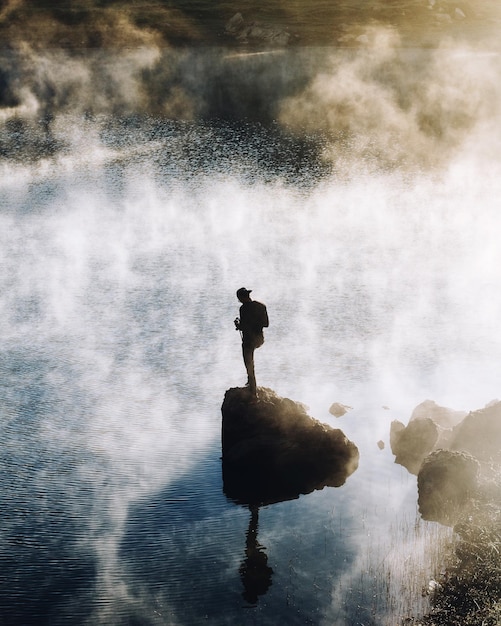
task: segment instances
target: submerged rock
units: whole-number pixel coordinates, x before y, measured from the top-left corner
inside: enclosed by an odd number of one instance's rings
[[[325,486],[340,487],[358,467],[359,453],[354,443],[348,440],[342,431],[321,423],[308,415],[304,405],[279,396],[271,389],[259,388],[259,399],[253,400],[246,388],[227,389],[222,407],[222,441],[223,477],[225,493],[231,498],[244,503],[269,503],[294,498]]]
[[[479,475],[479,463],[474,457],[465,452],[456,452],[445,450],[438,450],[428,455],[418,472],[418,503],[420,513],[423,519],[430,521],[437,521],[443,524],[452,526],[458,520],[466,505],[470,504],[470,498],[477,492]]]

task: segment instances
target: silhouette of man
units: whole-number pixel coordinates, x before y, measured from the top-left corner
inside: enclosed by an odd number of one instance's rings
[[[254,350],[260,347],[264,342],[263,328],[269,326],[267,310],[265,305],[250,298],[251,290],[241,287],[236,293],[238,299],[242,304],[239,311],[240,317],[234,320],[236,329],[241,331],[243,359],[247,371],[249,391],[253,396],[257,396],[257,390],[254,366]]]

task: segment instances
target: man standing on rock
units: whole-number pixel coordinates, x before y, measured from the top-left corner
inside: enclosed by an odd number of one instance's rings
[[[238,299],[242,304],[239,311],[240,317],[234,320],[235,326],[241,333],[243,358],[248,376],[248,384],[250,393],[255,397],[257,396],[257,389],[254,366],[254,350],[260,347],[264,342],[263,328],[269,326],[267,310],[265,305],[257,301],[253,301],[250,297],[251,290],[241,287],[236,293]]]

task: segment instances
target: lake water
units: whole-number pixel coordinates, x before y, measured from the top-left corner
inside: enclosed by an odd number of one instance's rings
[[[416,478],[395,463],[388,444],[391,420],[407,421],[414,407],[427,398],[456,409],[475,410],[498,396],[501,361],[500,195],[498,57],[478,50],[394,51],[383,36],[377,67],[365,54],[304,50],[286,55],[229,58],[219,50],[198,51],[175,61],[183,68],[196,68],[197,86],[209,68],[217,67],[217,93],[201,90],[195,102],[188,72],[179,79],[185,97],[192,97],[192,115],[86,113],[65,108],[41,125],[36,117],[4,125],[0,204],[1,522],[0,622],[9,625],[163,625],[234,624],[389,625],[427,610],[429,600],[420,593],[442,566],[440,551],[453,538],[450,529],[422,521],[417,510]],[[223,492],[220,439],[221,406],[226,389],[245,384],[239,337],[232,324],[239,307],[234,291],[243,285],[268,307],[270,322],[264,346],[256,353],[257,382],[307,406],[312,416],[343,431],[360,449],[360,468],[342,485],[252,510],[228,499]],[[261,575],[258,585],[244,565],[257,552]],[[339,420],[328,412],[334,401],[354,407]]]

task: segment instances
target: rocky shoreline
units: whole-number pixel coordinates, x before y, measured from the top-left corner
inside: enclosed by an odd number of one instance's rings
[[[453,527],[457,539],[453,552],[446,560],[442,575],[431,595],[431,611],[421,618],[405,622],[425,626],[498,626],[501,622],[501,450],[499,444],[501,440],[501,402],[493,401],[483,408],[469,413],[455,411],[426,400],[415,409],[407,426],[395,420],[391,428],[391,445],[395,460],[417,476],[419,512],[423,518]]]
[[[61,48],[76,51],[88,48],[147,46],[159,47],[209,45],[240,46],[316,46],[363,47],[371,44],[373,30],[384,28],[398,33],[402,46],[435,46],[447,39],[491,40],[496,42],[500,23],[499,14],[490,0],[409,0],[397,3],[374,2],[331,2],[327,0],[316,0],[306,3],[271,3],[265,7],[259,2],[230,6],[222,2],[198,3],[196,7],[186,1],[178,2],[175,7],[162,2],[117,0],[105,5],[96,1],[66,3],[64,7],[45,0],[6,3],[0,15],[0,35],[4,48],[21,41],[39,47]]]

